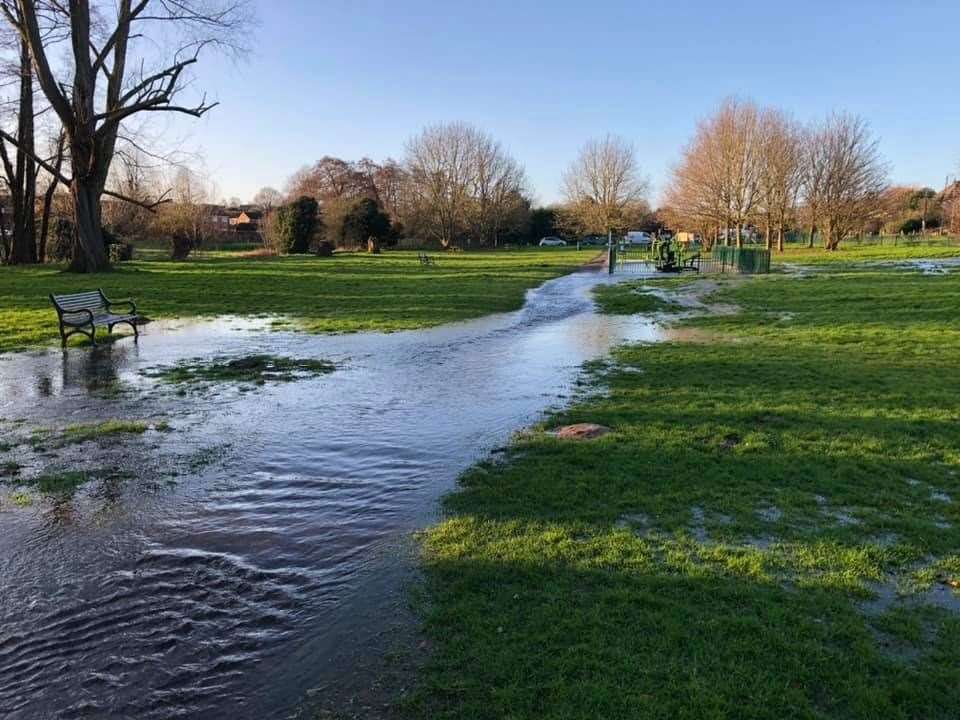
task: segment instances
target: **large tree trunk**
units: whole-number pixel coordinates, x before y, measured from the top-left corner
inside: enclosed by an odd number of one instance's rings
[[[101,207],[100,203],[102,188],[99,181],[77,175],[77,163],[75,159],[74,164],[75,176],[71,185],[71,193],[74,205],[76,241],[72,261],[69,268],[72,272],[89,273],[109,270],[111,266],[104,246],[101,222]]]
[[[13,212],[12,245],[9,260],[10,264],[31,264],[37,262],[36,234],[35,230],[36,166],[34,157],[34,117],[32,69],[29,48],[26,42],[21,42],[20,71],[20,90],[18,114],[16,165],[10,189],[10,199]]]
[[[780,254],[784,252],[784,226],[782,222],[778,225],[777,238],[777,250]]]
[[[3,211],[2,203],[0,203],[0,261],[6,262],[10,254],[11,249],[10,244],[10,238],[7,226],[5,213]]]
[[[768,251],[772,250],[773,245],[772,234],[772,228],[771,223],[769,217],[767,217],[765,227],[765,244]]]
[[[827,220],[824,236],[824,248],[829,251],[835,251],[840,243],[839,232],[832,221]]]

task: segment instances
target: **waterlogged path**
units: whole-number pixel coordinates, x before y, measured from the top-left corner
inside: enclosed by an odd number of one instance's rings
[[[88,443],[58,450],[10,450],[30,474],[44,463],[117,470],[114,479],[93,480],[70,499],[17,501],[10,489],[0,490],[0,718],[33,720],[70,717],[250,719],[290,717],[306,698],[335,700],[370,680],[370,667],[389,648],[392,628],[406,624],[404,584],[411,571],[409,533],[436,518],[438,498],[465,468],[570,394],[582,362],[599,357],[624,340],[657,340],[658,327],[639,318],[596,315],[589,295],[593,285],[614,280],[600,272],[582,272],[554,280],[531,292],[522,311],[419,332],[325,336],[263,331],[262,323],[227,320],[148,325],[137,346],[126,339],[109,348],[0,356],[0,431],[118,418],[165,419],[173,431],[149,431],[119,446]],[[253,353],[332,359],[342,364],[335,374],[243,392],[234,389],[181,395],[141,374],[144,369],[188,359]]]

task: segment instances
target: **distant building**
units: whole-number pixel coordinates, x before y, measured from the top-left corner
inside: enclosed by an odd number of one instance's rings
[[[264,215],[263,210],[257,206],[251,205],[236,207],[212,206],[209,216],[211,225],[217,232],[258,232],[261,227]]]
[[[262,222],[264,213],[259,209],[250,208],[248,209],[241,209],[237,215],[229,220],[229,224],[234,227],[237,231],[258,231]]]

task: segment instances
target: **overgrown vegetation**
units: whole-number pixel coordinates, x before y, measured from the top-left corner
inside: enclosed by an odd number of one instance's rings
[[[145,374],[173,384],[248,383],[260,385],[270,382],[287,382],[333,372],[337,368],[333,363],[323,360],[290,358],[266,355],[251,355],[246,357],[208,361],[184,361],[168,368],[161,368],[150,371]]]
[[[388,331],[426,327],[520,308],[527,290],[583,264],[596,254],[596,250],[533,249],[474,253],[451,253],[440,256],[435,267],[421,268],[415,252],[391,252],[382,256],[340,255],[333,261],[311,257],[248,259],[226,253],[214,253],[182,263],[165,260],[138,260],[126,263],[109,274],[80,277],[64,273],[54,266],[5,268],[0,271],[0,352],[54,341],[57,337],[56,317],[46,296],[51,292],[73,292],[102,286],[110,297],[135,297],[140,311],[151,318],[193,316],[280,314],[295,319],[299,329],[314,332]]]
[[[960,703],[960,541],[960,425],[957,407],[960,352],[960,277],[860,270],[805,277],[761,276],[723,290],[717,299],[744,308],[740,315],[690,321],[724,338],[715,344],[678,342],[621,348],[608,365],[593,367],[589,379],[605,389],[548,420],[546,426],[592,421],[615,429],[601,440],[566,444],[543,432],[523,435],[502,462],[479,464],[446,501],[449,517],[422,535],[429,598],[425,613],[434,654],[411,710],[435,718],[749,717],[754,718],[953,718]]]

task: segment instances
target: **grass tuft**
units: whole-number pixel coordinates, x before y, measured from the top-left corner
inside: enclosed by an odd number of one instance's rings
[[[267,382],[287,382],[330,373],[337,369],[334,364],[325,360],[302,359],[264,355],[253,355],[240,358],[208,362],[184,361],[172,367],[146,371],[147,375],[172,384],[249,383],[261,385]]]

